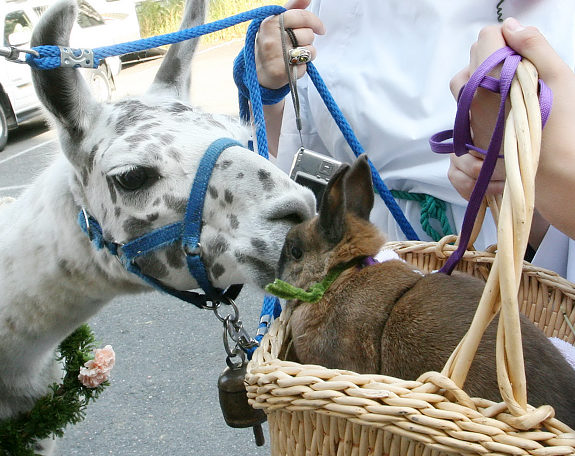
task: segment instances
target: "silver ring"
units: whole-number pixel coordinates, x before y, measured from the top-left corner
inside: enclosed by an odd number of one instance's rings
[[[302,47],[299,47],[288,50],[289,60],[289,64],[295,65],[306,64],[311,61],[311,51]]]

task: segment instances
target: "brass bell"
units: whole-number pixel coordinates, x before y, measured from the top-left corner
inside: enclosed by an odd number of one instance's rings
[[[264,443],[264,437],[261,425],[267,420],[264,411],[255,409],[249,405],[244,380],[246,372],[247,363],[244,362],[241,366],[232,368],[228,367],[223,371],[218,380],[219,400],[222,412],[227,425],[236,428],[240,428],[253,427],[253,431],[257,446],[262,446]]]

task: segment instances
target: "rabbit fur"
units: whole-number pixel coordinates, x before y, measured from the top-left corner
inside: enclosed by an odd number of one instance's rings
[[[392,260],[363,268],[352,267],[344,271],[315,304],[294,300],[287,302],[292,311],[290,322],[292,341],[287,357],[304,364],[316,364],[363,373],[378,373],[413,381],[427,371],[441,371],[450,355],[469,327],[483,291],[484,282],[466,274],[445,275],[441,273],[423,274],[402,260]],[[376,255],[386,240],[384,236],[369,220],[374,198],[369,165],[364,155],[351,166],[345,164],[331,180],[326,190],[317,216],[294,227],[289,231],[280,257],[278,277],[302,289],[322,280],[330,269],[345,262]],[[534,406],[549,404],[555,408],[556,416],[571,427],[575,427],[575,372],[543,333],[522,314],[521,323],[529,403]],[[467,394],[501,402],[495,368],[495,346],[497,323],[496,318],[488,327],[471,366],[464,388]]]

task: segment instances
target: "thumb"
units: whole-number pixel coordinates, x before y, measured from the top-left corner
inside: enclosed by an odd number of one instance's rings
[[[507,44],[519,54],[529,60],[534,64],[542,78],[545,79],[545,75],[553,76],[559,67],[566,65],[565,63],[554,50],[537,28],[533,27],[526,27],[521,24],[514,18],[509,18],[504,21],[502,28],[503,35]]]
[[[304,9],[308,7],[311,2],[311,0],[289,0],[284,4],[284,8],[288,9]]]

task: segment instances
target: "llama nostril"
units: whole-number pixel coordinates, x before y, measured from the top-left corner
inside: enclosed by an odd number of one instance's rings
[[[270,209],[266,217],[269,221],[284,221],[291,225],[296,225],[312,217],[313,215],[313,207],[311,207],[303,201],[293,200],[286,199],[275,204],[273,208]]]
[[[304,221],[305,220],[300,213],[287,213],[285,214],[278,214],[274,216],[270,217],[270,220],[281,220],[287,222],[292,225],[296,225]]]

